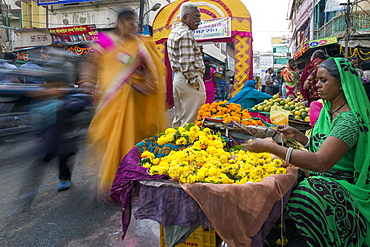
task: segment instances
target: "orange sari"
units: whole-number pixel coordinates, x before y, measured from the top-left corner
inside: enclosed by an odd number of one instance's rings
[[[146,138],[156,135],[164,131],[165,123],[164,119],[165,103],[164,85],[166,69],[156,53],[155,46],[153,42],[136,37],[124,43],[120,42],[114,42],[112,37],[102,33],[101,45],[98,43],[96,50],[98,51],[97,67],[99,72],[99,90],[101,94],[98,100],[97,111],[90,125],[89,132],[89,140],[95,155],[97,155],[101,163],[99,177],[99,190],[103,197],[108,197],[110,189],[116,174],[119,164],[123,158],[135,144]],[[152,93],[148,94],[144,94],[137,91],[134,87],[149,83],[148,87],[152,89]],[[144,78],[143,73],[144,69],[151,74],[151,81],[149,82]]]

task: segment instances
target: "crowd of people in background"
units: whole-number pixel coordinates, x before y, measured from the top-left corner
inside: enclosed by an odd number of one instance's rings
[[[315,102],[320,99],[316,85],[318,81],[317,74],[318,69],[321,63],[331,57],[320,49],[313,52],[308,63],[305,67],[298,69],[295,59],[289,59],[287,65],[281,68],[275,69],[271,67],[266,70],[261,79],[259,77],[255,77],[256,85],[256,89],[271,95],[278,94],[283,98],[291,98],[293,99],[297,97],[297,93],[300,93],[308,106],[313,102]],[[370,61],[362,61],[361,63],[357,57],[351,57],[347,59],[352,62],[353,66],[355,67],[361,78],[366,92],[370,101]]]

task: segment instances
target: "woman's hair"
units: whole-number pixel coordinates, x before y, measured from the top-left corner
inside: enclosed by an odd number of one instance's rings
[[[341,81],[340,76],[339,70],[336,64],[334,59],[329,59],[324,61],[317,67],[322,68],[324,68],[328,70],[329,74],[331,75],[339,82]]]
[[[189,13],[189,9],[194,8],[198,8],[198,5],[196,3],[190,2],[186,2],[181,5],[180,12],[180,19],[182,19],[185,15]]]
[[[122,21],[127,21],[137,17],[137,13],[132,9],[128,7],[123,8],[118,14],[117,19],[117,20]]]
[[[311,55],[315,58],[319,58],[326,59],[326,55],[324,51],[322,50],[317,50]]]

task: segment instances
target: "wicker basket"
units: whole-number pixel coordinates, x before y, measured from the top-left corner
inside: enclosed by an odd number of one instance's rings
[[[304,133],[308,130],[311,129],[310,122],[307,122],[302,120],[296,119],[291,115],[289,117],[289,126],[291,126],[297,129],[303,133]]]

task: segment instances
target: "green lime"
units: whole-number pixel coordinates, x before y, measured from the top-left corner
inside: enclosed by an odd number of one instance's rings
[[[270,112],[271,108],[271,106],[268,106],[264,108],[263,111],[266,112]]]
[[[308,113],[306,111],[302,111],[300,115],[301,118],[304,119],[308,116]]]

